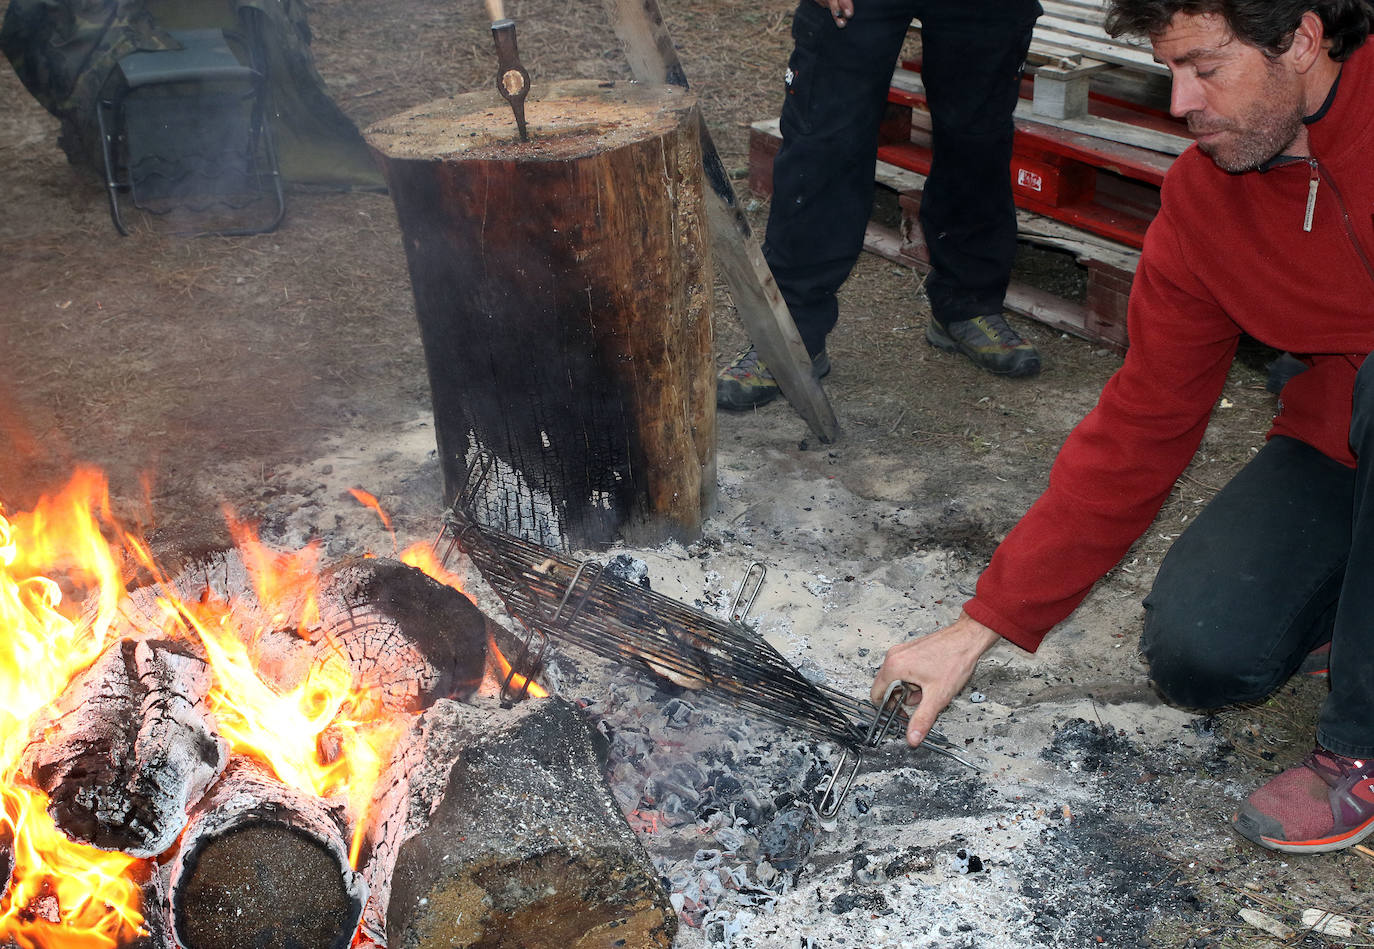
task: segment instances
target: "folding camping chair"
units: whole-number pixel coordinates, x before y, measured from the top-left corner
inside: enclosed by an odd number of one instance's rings
[[[171,229],[179,233],[242,235],[273,231],[283,218],[285,205],[277,158],[267,118],[268,85],[255,42],[220,29],[167,30],[181,48],[130,53],[119,60],[107,81],[97,107],[111,216],[118,233],[129,234],[128,208],[169,220]]]

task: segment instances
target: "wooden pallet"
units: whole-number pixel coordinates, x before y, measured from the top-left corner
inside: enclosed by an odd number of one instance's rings
[[[1018,240],[1070,253],[1085,273],[1087,290],[1084,301],[1065,299],[1014,280],[1006,297],[1007,309],[1122,352],[1127,345],[1126,314],[1129,294],[1146,229],[1159,207],[1159,190],[1170,164],[1191,142],[1185,124],[1169,115],[1169,70],[1154,60],[1148,45],[1110,37],[1103,28],[1103,0],[1040,0],[1044,12],[1035,27],[1015,120],[1016,137],[1010,171],[1017,210]],[[902,218],[896,230],[870,223],[865,248],[893,260],[926,270],[931,266],[916,216],[930,163],[930,120],[917,53],[898,67],[890,87],[888,112],[880,130],[877,184],[897,193]],[[781,141],[776,120],[752,126],[749,185],[756,194],[771,194],[772,161]]]
[[[1159,208],[1159,187],[1172,160],[1192,141],[1174,132],[1177,122],[1150,109],[1108,99],[1090,99],[1088,116],[1057,118],[1035,114],[1030,90],[1017,109],[1015,120],[1016,135],[1011,170],[1016,205],[1116,242],[1140,249],[1146,228]],[[908,62],[895,72],[889,94],[889,112],[880,137],[879,159],[923,175],[930,169],[930,118],[916,63]]]
[[[1083,302],[1067,299],[1015,280],[1006,295],[1006,309],[1122,353],[1127,346],[1126,315],[1129,293],[1139,255],[1135,248],[1088,233],[1021,207],[1017,210],[1018,240],[1070,254],[1086,276],[1087,291]],[[879,160],[876,177],[877,185],[897,194],[901,213],[900,224],[895,229],[870,222],[864,248],[888,259],[927,272],[931,266],[917,217],[925,175]],[[777,119],[752,124],[748,186],[753,193],[762,196],[772,195],[772,163],[781,142]]]

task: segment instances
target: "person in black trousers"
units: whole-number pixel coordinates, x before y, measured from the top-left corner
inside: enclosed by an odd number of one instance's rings
[[[1002,310],[1016,246],[1016,224],[1009,169],[1014,131],[1012,119],[1034,22],[1041,12],[1038,0],[801,0],[793,19],[794,48],[785,77],[786,95],[781,114],[782,145],[773,165],[773,193],[763,250],[820,379],[830,370],[825,339],[838,320],[837,292],[857,261],[872,206],[878,133],[893,72],[911,21],[920,20],[922,36],[922,75],[932,120],[932,165],[918,214],[934,268],[925,286],[933,314],[926,340],[944,351],[961,352],[986,371],[1009,376],[1029,376],[1040,372],[1040,354],[1007,325]],[[752,346],[718,374],[717,405],[727,409],[749,409],[772,401],[780,391]]]

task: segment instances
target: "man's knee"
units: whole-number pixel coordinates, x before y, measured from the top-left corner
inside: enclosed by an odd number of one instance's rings
[[[1257,664],[1257,657],[1239,653],[1233,646],[1237,637],[1207,628],[1207,623],[1196,615],[1180,616],[1147,604],[1141,654],[1148,666],[1150,679],[1163,698],[1172,705],[1192,709],[1213,709],[1232,704],[1258,700],[1267,695],[1279,684],[1273,672]]]

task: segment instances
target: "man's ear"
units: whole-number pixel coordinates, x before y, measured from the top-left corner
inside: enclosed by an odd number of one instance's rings
[[[1324,34],[1324,25],[1316,12],[1309,10],[1303,14],[1293,36],[1293,41],[1288,51],[1284,54],[1299,74],[1306,73],[1326,55],[1329,45]]]

